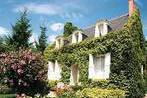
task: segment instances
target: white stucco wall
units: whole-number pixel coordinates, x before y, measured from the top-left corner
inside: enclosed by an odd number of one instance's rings
[[[111,55],[112,54],[108,53],[103,56],[105,56],[105,60],[104,63],[105,61],[104,67],[104,71],[96,70],[95,67],[96,69],[95,65],[96,66],[94,62],[95,57],[93,56],[95,55],[89,54],[89,76],[88,74],[89,79],[105,79],[109,78],[110,71],[111,59]]]
[[[50,61],[48,63],[48,80],[59,80],[61,77],[61,67],[57,60],[56,59],[55,63]]]

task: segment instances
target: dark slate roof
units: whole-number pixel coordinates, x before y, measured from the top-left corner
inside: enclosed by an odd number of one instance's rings
[[[109,28],[110,26],[111,30],[116,30],[121,29],[128,20],[129,15],[127,14],[122,16],[121,16],[117,18],[110,20],[108,20]],[[86,35],[90,38],[93,38],[95,33],[95,25],[92,26],[85,29],[83,29],[83,30],[85,34]],[[99,22],[100,22],[100,21],[99,20]]]
[[[90,38],[93,38],[95,33],[95,25],[92,26],[87,28],[83,30],[85,34],[86,35]]]
[[[109,25],[110,26],[112,30],[116,30],[121,29],[128,20],[129,15],[127,14],[128,15],[124,15],[119,17],[112,20],[110,20]]]
[[[129,15],[127,14],[122,16],[121,16],[114,19],[108,20],[99,20],[97,23],[104,21],[105,21],[109,24],[109,28],[112,30],[116,30],[121,29],[128,20]],[[85,37],[84,39],[89,38],[94,38],[95,32],[95,25],[93,25],[87,28],[82,30],[83,34]],[[70,44],[72,41],[72,35],[69,35],[69,36],[64,39],[64,40],[66,43],[66,45]],[[57,38],[61,37],[62,36],[58,36]]]

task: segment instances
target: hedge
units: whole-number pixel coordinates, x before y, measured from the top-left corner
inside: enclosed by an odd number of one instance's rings
[[[143,34],[141,21],[140,17],[139,10],[136,10],[131,17],[129,17],[128,21],[124,26],[122,29],[110,32],[105,36],[85,40],[79,43],[65,46],[57,50],[55,49],[46,48],[44,52],[44,58],[46,62],[58,60],[58,61],[62,66],[61,65],[62,69],[61,75],[62,75],[61,81],[65,83],[69,83],[70,81],[70,69],[71,65],[78,65],[79,71],[79,81],[82,85],[86,85],[89,81],[88,76],[88,62],[89,54],[105,54],[109,52],[111,53],[111,66],[110,71],[111,69],[110,78],[110,82],[120,88],[122,88],[127,91],[127,95],[129,95],[129,98],[141,98],[144,96],[143,77],[141,73],[141,68],[142,64],[144,67],[145,63],[144,54],[145,53],[144,40],[144,36]]]
[[[85,88],[82,90],[80,90],[76,92],[72,91],[66,91],[59,95],[58,98],[125,98],[126,97],[125,92],[125,91],[118,89],[107,89],[93,88]]]

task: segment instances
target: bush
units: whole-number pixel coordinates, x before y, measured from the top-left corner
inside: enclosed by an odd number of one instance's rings
[[[53,81],[48,81],[48,84],[49,88],[52,88],[56,86],[58,82],[59,81],[55,81],[51,80]]]
[[[12,89],[10,88],[6,85],[4,85],[0,84],[0,94],[8,94],[12,93]],[[0,96],[0,98],[1,98],[1,97]]]
[[[38,93],[44,94],[47,89],[46,84],[47,84],[45,80],[46,80],[46,74],[47,70],[45,69],[43,59],[41,55],[42,54],[37,53],[33,53],[32,50],[28,49],[21,49],[18,51],[10,52],[8,53],[4,53],[0,54],[0,66],[2,66],[2,70],[0,70],[0,76],[2,76],[2,80],[1,78],[0,82],[7,84],[11,87],[16,91],[16,93],[20,94],[24,93],[32,96]]]
[[[16,98],[16,95],[14,94],[0,94],[0,98]]]
[[[80,90],[77,92],[76,93],[77,98],[125,98],[126,94],[125,96],[125,91],[118,89],[111,89],[107,90],[109,89],[105,89],[91,88],[86,88],[81,91]]]
[[[65,91],[59,95],[58,98],[78,98],[75,93],[77,92],[74,91]]]

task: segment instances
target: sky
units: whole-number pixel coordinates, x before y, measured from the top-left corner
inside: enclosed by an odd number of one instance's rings
[[[103,19],[112,19],[128,13],[128,0],[0,0],[0,36],[6,35],[7,34],[11,34],[12,28],[11,28],[15,23],[20,16],[20,11],[21,11],[25,8],[27,8],[29,12],[28,15],[29,20],[30,18],[31,28],[33,30],[31,39],[29,40],[32,42],[37,39],[40,34],[40,25],[44,25],[48,28],[47,29],[48,42],[52,42],[54,41],[56,36],[61,35],[62,35],[63,31],[64,24],[69,21],[80,28],[86,28],[92,25],[96,24],[97,21]],[[141,12],[141,16],[145,38],[147,39],[147,0],[135,0],[135,1]]]

